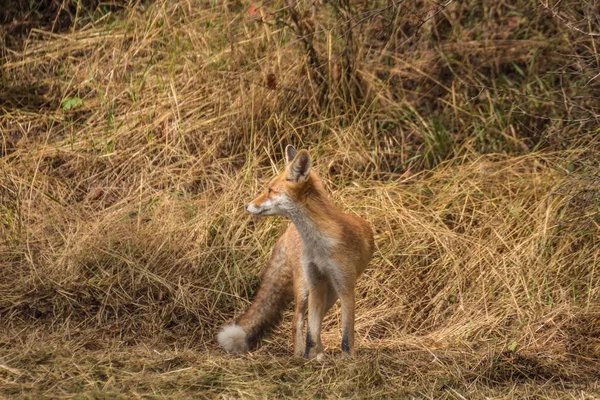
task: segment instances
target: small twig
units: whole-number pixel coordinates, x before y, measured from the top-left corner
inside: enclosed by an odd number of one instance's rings
[[[164,375],[176,373],[184,371],[191,369],[193,368],[191,367],[185,367],[187,368],[183,368],[166,372],[161,374],[162,375]]]
[[[599,77],[600,77],[600,73],[597,74],[588,80],[589,81],[585,83],[584,87],[586,87],[588,85],[594,80]]]
[[[9,367],[3,364],[0,364],[0,369],[4,370],[11,373],[15,375],[22,375],[21,371],[18,370],[14,368]]]
[[[481,87],[480,91],[475,95],[469,98],[466,103],[468,104],[469,103],[473,100],[480,96],[481,94],[485,89],[484,87]]]

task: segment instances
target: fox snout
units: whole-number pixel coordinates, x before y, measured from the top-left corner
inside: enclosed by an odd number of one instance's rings
[[[260,206],[258,206],[251,202],[245,205],[245,209],[251,214],[255,215],[259,215],[263,214],[269,210],[268,208]]]
[[[284,211],[282,208],[282,197],[272,198],[263,198],[266,196],[260,196],[259,198],[254,200],[246,205],[245,207],[248,212],[256,216],[266,216],[283,215]]]

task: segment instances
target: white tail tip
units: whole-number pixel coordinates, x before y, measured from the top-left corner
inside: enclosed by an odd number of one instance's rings
[[[218,342],[226,351],[230,352],[239,353],[243,353],[248,352],[247,337],[246,333],[243,328],[235,324],[231,324],[224,327],[219,333],[217,337]]]

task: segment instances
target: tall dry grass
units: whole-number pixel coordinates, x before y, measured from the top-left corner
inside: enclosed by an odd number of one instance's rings
[[[132,396],[279,397],[283,396],[456,398],[597,397],[600,350],[600,257],[599,96],[598,6],[591,2],[523,2],[457,2],[441,8],[433,2],[376,2],[268,3],[249,12],[249,4],[234,2],[157,1],[75,11],[68,26],[42,25],[21,38],[3,36],[0,114],[0,393],[12,397],[104,397],[127,393]],[[323,365],[291,358],[289,315],[252,355],[233,358],[217,348],[214,338],[219,327],[248,307],[274,242],[288,221],[248,217],[242,207],[282,165],[282,151],[287,143],[310,150],[336,204],[369,220],[376,231],[377,254],[357,289],[357,361],[338,361],[339,308],[326,318],[324,340],[329,358]],[[22,32],[23,26],[4,25],[5,32]]]

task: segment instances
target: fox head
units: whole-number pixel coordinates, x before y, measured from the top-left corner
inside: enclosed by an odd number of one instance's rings
[[[270,181],[265,191],[250,203],[246,205],[246,210],[254,215],[267,216],[272,216],[277,215],[289,217],[298,207],[303,198],[306,194],[308,188],[314,186],[314,181],[318,179],[311,171],[311,157],[306,150],[295,151],[297,150],[289,144],[285,151],[287,164],[285,169],[281,174]]]

